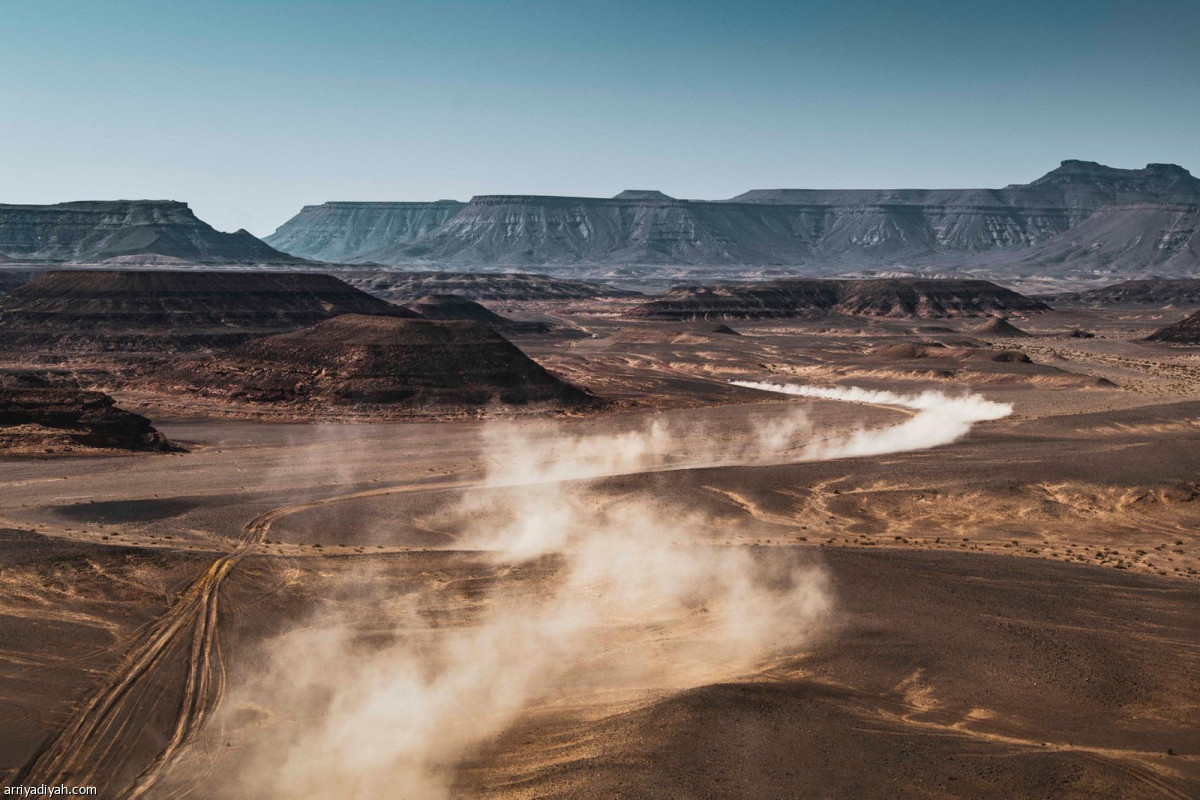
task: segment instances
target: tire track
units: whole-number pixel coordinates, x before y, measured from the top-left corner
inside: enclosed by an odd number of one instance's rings
[[[215,707],[223,688],[225,668],[220,653],[218,633],[220,586],[238,562],[262,540],[274,519],[312,504],[271,509],[248,523],[234,551],[217,559],[186,589],[165,616],[161,617],[136,644],[121,668],[78,710],[69,724],[14,780],[15,784],[33,785],[66,783],[88,785],[118,781],[133,757],[148,714],[173,688],[160,672],[169,671],[177,657],[187,647],[186,674],[173,730],[157,756],[125,787],[109,786],[117,798],[139,798],[151,787],[182,746],[197,734],[210,710]]]
[[[465,485],[463,481],[381,487],[268,510],[246,524],[234,549],[216,560],[180,594],[178,601],[134,641],[133,649],[116,673],[78,709],[61,732],[16,774],[9,785],[100,785],[119,800],[135,800],[145,795],[182,749],[198,733],[223,694],[226,671],[219,640],[220,588],[234,567],[263,541],[272,524],[282,517],[321,506],[369,496],[449,488]],[[151,713],[171,693],[173,685],[166,673],[187,652],[183,687],[171,732],[155,757],[131,779],[126,777]]]
[[[172,685],[163,675],[189,644],[186,680],[174,731],[158,761],[171,755],[194,730],[213,697],[211,680],[220,584],[245,551],[241,545],[236,552],[217,559],[183,593],[179,601],[149,630],[120,668],[76,713],[68,725],[14,780],[15,784],[33,785],[69,783],[73,785],[97,785],[119,779],[145,729],[147,715],[171,693]],[[115,794],[119,797],[139,797],[152,782],[158,771],[148,767],[129,788]]]

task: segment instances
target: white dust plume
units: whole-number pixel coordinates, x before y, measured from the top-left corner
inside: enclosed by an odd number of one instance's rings
[[[836,458],[869,456],[933,448],[955,442],[967,434],[976,423],[1003,418],[1012,413],[1012,405],[987,400],[976,394],[952,395],[931,389],[914,395],[853,387],[825,387],[745,381],[731,381],[735,385],[765,391],[810,398],[890,406],[912,410],[918,412],[902,423],[878,429],[861,429],[810,443],[804,450],[801,460],[820,460]]]

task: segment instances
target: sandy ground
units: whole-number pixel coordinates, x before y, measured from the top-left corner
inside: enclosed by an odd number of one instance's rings
[[[737,550],[759,563],[809,565],[827,575],[832,610],[804,644],[734,669],[716,659],[699,664],[685,644],[704,629],[693,609],[644,625],[628,619],[602,619],[584,657],[501,726],[437,765],[438,783],[448,796],[575,797],[1187,797],[1200,795],[1200,472],[1200,351],[1130,341],[1160,324],[1149,314],[1082,312],[1013,321],[1035,338],[987,342],[959,321],[730,322],[743,336],[712,334],[713,324],[628,323],[602,313],[558,315],[595,338],[521,340],[523,349],[558,373],[620,403],[617,410],[588,418],[511,421],[527,442],[639,432],[655,420],[680,432],[663,463],[562,481],[572,497],[601,509],[632,502],[689,523],[666,544],[682,558]],[[486,421],[325,424],[163,417],[152,396],[122,394],[188,454],[0,459],[0,626],[1,780],[23,783],[54,777],[102,786],[102,796],[244,797],[245,756],[260,742],[302,733],[314,720],[255,690],[278,639],[336,613],[361,652],[386,652],[411,631],[416,601],[430,644],[476,626],[510,597],[554,597],[565,568],[553,558],[509,564],[480,549],[445,510],[534,490],[494,484],[514,455]],[[906,416],[892,408],[788,398],[732,386],[732,379],[977,392],[1015,407],[1012,417],[980,424],[960,442],[930,450],[805,463],[755,462],[738,449],[759,429],[805,408],[816,435],[895,424]],[[875,352],[889,342],[969,340],[989,350],[1020,349],[1031,364],[948,358],[895,360]],[[636,676],[603,668],[624,651],[658,667]],[[357,796],[345,785],[276,796]],[[1094,331],[1094,340],[1057,335],[1076,328]]]

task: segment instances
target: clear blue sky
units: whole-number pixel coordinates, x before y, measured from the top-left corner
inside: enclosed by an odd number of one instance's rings
[[[625,188],[655,188],[680,197],[723,198],[754,187],[994,187],[1032,179],[1070,157],[1130,168],[1162,160],[1200,171],[1200,1],[838,2],[579,1],[535,2],[176,2],[172,0],[12,0],[0,12],[0,202],[48,203],[74,199],[165,198],[184,200],[219,229],[267,234],[304,204],[340,199],[464,199],[482,193],[610,195]]]

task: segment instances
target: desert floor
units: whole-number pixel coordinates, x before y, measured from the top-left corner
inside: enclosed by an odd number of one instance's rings
[[[731,324],[742,336],[712,333],[716,323],[631,323],[603,306],[552,309],[520,304],[495,310],[577,326],[593,338],[543,337],[516,342],[549,369],[615,402],[611,410],[582,417],[326,423],[224,416],[182,398],[107,387],[127,407],[147,413],[187,454],[0,458],[0,781],[101,786],[100,797],[597,797],[1198,797],[1200,790],[1200,351],[1135,341],[1180,313],[1078,311],[1013,321],[1035,337],[989,342],[973,336],[966,321],[770,320]],[[763,435],[804,418],[803,436],[816,440],[901,424],[912,414],[889,406],[796,398],[730,385],[730,379],[976,394],[1014,409],[942,447],[807,461],[796,448],[772,451]],[[745,645],[709,620],[733,594],[705,595],[713,563],[755,576],[802,575],[819,597],[802,615],[749,602],[735,607],[761,630]],[[580,528],[575,539],[516,558],[486,537],[539,515],[538,508],[570,515],[536,523]],[[683,594],[642,580],[631,598],[611,593],[626,569],[678,587],[678,564],[690,565]],[[881,346],[938,341],[946,352],[899,359]],[[589,526],[606,531],[613,550],[586,562]],[[558,442],[591,442],[562,465]],[[1033,363],[978,356],[1020,349]],[[613,450],[651,441],[640,455],[614,459]],[[599,582],[573,582],[598,563]]]

